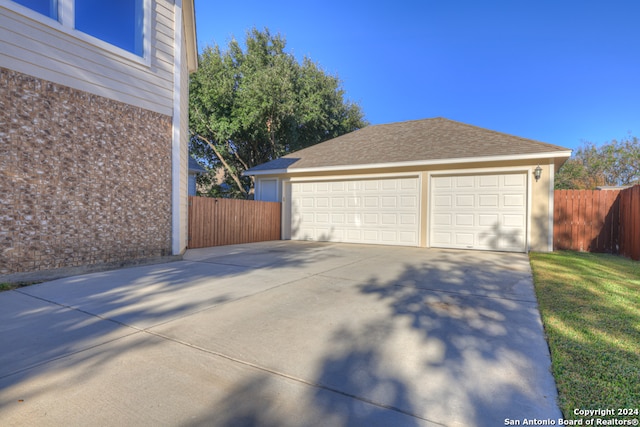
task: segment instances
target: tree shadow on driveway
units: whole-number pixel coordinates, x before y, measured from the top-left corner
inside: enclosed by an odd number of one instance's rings
[[[549,359],[535,300],[521,282],[530,276],[526,255],[490,254],[479,256],[461,251],[437,251],[434,258],[419,262],[403,262],[386,257],[368,260],[373,263],[396,262],[392,274],[367,273],[362,263],[324,273],[322,288],[344,286],[343,292],[335,293],[333,298],[348,299],[355,295],[346,305],[351,314],[326,311],[328,333],[320,337],[314,323],[320,318],[290,313],[286,323],[272,325],[276,334],[287,334],[286,327],[308,329],[310,337],[302,339],[298,334],[290,334],[300,353],[317,346],[317,341],[328,335],[321,352],[293,357],[294,361],[313,359],[317,367],[313,372],[300,373],[294,366],[264,361],[268,372],[257,372],[255,378],[238,386],[223,400],[211,404],[217,411],[203,414],[202,419],[230,426],[239,420],[251,425],[311,425],[396,425],[400,426],[433,425],[490,427],[504,424],[506,419],[556,419],[561,416],[555,401],[555,385],[549,371]],[[280,408],[271,388],[274,373],[304,384],[297,410],[287,415],[287,410]],[[327,310],[326,305],[318,304],[307,310]],[[296,419],[301,412],[309,416]],[[352,278],[341,283],[338,278]]]
[[[153,406],[152,414],[170,413],[188,416],[164,424],[231,426],[245,425],[274,426],[357,425],[406,426],[503,426],[505,419],[556,417],[554,396],[544,394],[554,389],[535,301],[522,288],[528,273],[525,255],[475,254],[459,251],[377,248],[348,262],[340,261],[341,254],[363,248],[328,244],[303,254],[299,245],[284,251],[271,264],[246,274],[230,273],[212,259],[196,263],[202,270],[190,272],[204,277],[184,283],[183,291],[194,294],[183,299],[156,299],[153,304],[136,304],[136,300],[154,296],[137,294],[137,287],[114,292],[104,289],[111,312],[123,301],[137,314],[119,326],[128,328],[138,316],[149,315],[150,326],[135,330],[136,334],[154,337],[143,340],[141,356],[133,336],[120,338],[103,352],[79,352],[76,358],[85,358],[74,373],[74,358],[60,359],[67,376],[59,381],[83,383],[99,380],[104,373],[119,372],[118,355],[131,351],[152,366],[145,374],[158,377],[153,390],[127,384],[127,390],[146,396],[158,396],[167,407]],[[229,294],[246,280],[258,282],[267,277],[281,277],[281,283],[243,297]],[[216,268],[221,269],[216,296],[228,298],[208,307],[199,305],[206,289],[207,273],[216,278]],[[12,388],[27,379],[38,380],[49,375],[44,364],[41,368],[5,377],[1,385]],[[183,280],[176,271],[164,278],[157,277],[148,285],[160,293]],[[189,355],[198,365],[182,369],[179,358],[162,355],[164,346],[180,349],[180,356]],[[158,366],[183,383],[182,389],[160,379],[166,373],[153,371]],[[118,409],[117,391],[108,382],[101,386],[115,399],[114,411]],[[34,389],[33,396],[53,393],[55,380],[49,389]],[[291,279],[291,274],[308,267],[314,272]],[[189,398],[176,394],[175,404],[164,396],[186,392]],[[93,296],[82,294],[88,304]]]

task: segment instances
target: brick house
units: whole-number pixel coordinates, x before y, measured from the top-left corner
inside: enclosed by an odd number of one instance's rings
[[[0,281],[53,276],[140,262],[182,254],[187,244],[188,142],[188,74],[197,68],[197,51],[193,0],[132,0],[124,2],[77,0],[0,0]]]

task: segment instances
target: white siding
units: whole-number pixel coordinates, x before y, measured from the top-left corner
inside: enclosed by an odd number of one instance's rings
[[[165,0],[150,0],[151,7],[150,44],[149,58],[145,60],[127,52],[118,53],[118,48],[110,49],[104,42],[96,41],[43,16],[37,20],[15,11],[19,6],[8,0],[0,0],[0,66],[60,84],[167,115],[173,115],[173,2]]]

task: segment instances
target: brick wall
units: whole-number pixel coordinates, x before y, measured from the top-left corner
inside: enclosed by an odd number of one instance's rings
[[[160,114],[0,68],[0,275],[109,263],[115,263],[169,255],[171,248],[171,118]]]

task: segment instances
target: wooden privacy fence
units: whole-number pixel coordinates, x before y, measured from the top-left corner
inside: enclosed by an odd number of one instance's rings
[[[571,250],[620,254],[640,261],[640,185],[624,190],[554,190],[554,250],[566,249]]]
[[[640,184],[620,192],[620,254],[635,260],[640,260]]]
[[[225,199],[189,196],[189,203],[188,248],[198,248],[273,240],[281,240],[280,230],[281,204],[277,202],[267,202],[248,200]]]

